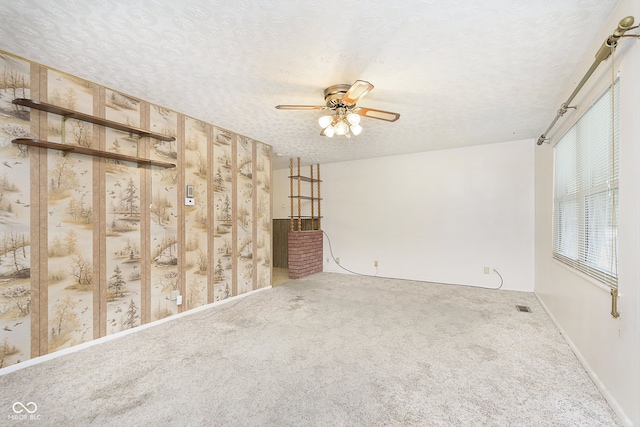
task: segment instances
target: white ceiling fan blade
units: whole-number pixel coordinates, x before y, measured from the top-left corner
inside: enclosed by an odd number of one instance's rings
[[[278,105],[274,108],[278,109],[287,110],[320,110],[326,108],[325,106],[318,106],[298,105]]]
[[[357,109],[356,113],[362,116],[391,122],[395,122],[400,118],[400,114],[392,112],[361,107]]]
[[[375,87],[372,84],[366,81],[361,80],[357,80],[348,90],[343,97],[343,102],[346,104],[355,104],[359,99],[363,97]]]

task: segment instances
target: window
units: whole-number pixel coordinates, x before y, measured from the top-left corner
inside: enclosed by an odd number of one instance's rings
[[[617,287],[618,179],[618,86],[616,82],[613,95],[613,118],[611,88],[596,101],[563,137],[559,140],[554,149],[554,238],[553,257],[611,287]]]

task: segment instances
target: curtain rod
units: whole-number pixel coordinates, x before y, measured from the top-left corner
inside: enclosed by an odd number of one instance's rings
[[[612,51],[617,45],[617,41],[623,36],[626,31],[637,27],[633,27],[634,20],[634,16],[627,16],[620,21],[616,30],[605,40],[595,56],[596,59],[565,103],[563,103],[558,111],[556,116],[545,132],[537,139],[537,145],[540,145],[544,142],[548,141],[547,135],[556,123],[558,119],[564,115],[569,108],[577,108],[568,106],[587,81],[601,62],[605,61],[610,56]]]

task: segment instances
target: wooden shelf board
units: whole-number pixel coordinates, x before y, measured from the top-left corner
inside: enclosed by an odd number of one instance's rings
[[[305,176],[295,175],[294,176],[290,176],[287,178],[294,179],[300,179],[300,181],[316,183],[321,182],[323,181],[313,178],[314,179]]]
[[[15,104],[59,115],[68,118],[72,118],[115,129],[143,136],[147,136],[164,141],[175,141],[175,137],[165,135],[141,129],[98,117],[68,109],[50,104],[30,99],[20,98],[16,98],[11,102]]]
[[[305,200],[316,200],[314,201],[322,200],[322,198],[313,197],[307,196],[288,196],[289,198]]]
[[[89,155],[99,157],[133,162],[139,164],[147,164],[167,168],[172,168],[176,167],[176,164],[147,159],[116,153],[109,152],[85,147],[68,145],[36,139],[22,138],[16,138],[11,143],[50,149]]]

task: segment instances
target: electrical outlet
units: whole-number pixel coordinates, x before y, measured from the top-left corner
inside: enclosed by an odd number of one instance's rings
[[[378,267],[378,260],[374,260],[374,267]]]
[[[340,257],[337,257],[336,259],[336,263],[339,264],[340,264]]]
[[[490,267],[485,266],[484,269],[484,274],[490,274]]]

